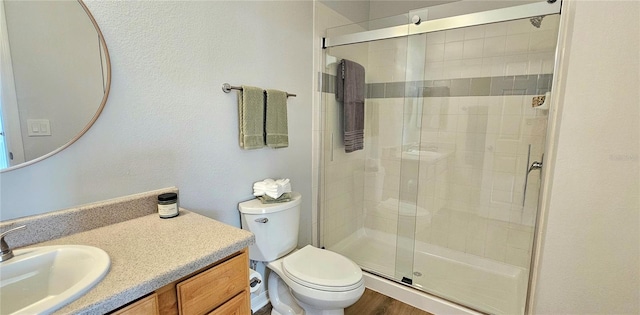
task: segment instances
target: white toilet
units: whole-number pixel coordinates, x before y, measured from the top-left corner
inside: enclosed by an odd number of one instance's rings
[[[272,270],[268,279],[268,287],[269,299],[272,305],[272,315],[344,315],[344,308],[354,304],[362,295],[365,289],[361,268],[349,259],[336,253],[309,245],[299,250],[294,250],[297,244],[300,212],[301,194],[293,192],[291,201],[283,203],[263,204],[257,199],[239,203],[242,228],[255,234],[256,244],[249,247],[249,257],[253,260],[266,262],[268,268]]]

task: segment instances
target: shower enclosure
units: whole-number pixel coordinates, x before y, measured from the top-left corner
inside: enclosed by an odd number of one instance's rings
[[[513,6],[449,16],[447,12],[456,5],[459,13],[461,2],[411,11],[406,14],[327,30],[322,81],[322,102],[324,118],[321,188],[321,245],[352,259],[368,272],[482,312],[496,314],[524,314],[536,220],[540,174],[532,164],[543,159],[548,112],[544,107],[532,107],[533,98],[551,91],[559,20],[559,3],[536,2],[523,5],[516,1]],[[338,63],[343,58],[364,65],[366,86],[364,150],[346,153],[342,142],[343,124],[342,106],[334,97]]]

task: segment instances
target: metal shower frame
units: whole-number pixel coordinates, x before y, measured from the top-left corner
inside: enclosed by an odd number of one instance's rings
[[[419,21],[412,23],[375,30],[361,32],[330,37],[323,37],[323,49],[331,47],[406,36],[466,27],[535,17],[560,13],[561,5],[561,1],[553,0],[545,1],[510,7],[467,14],[427,21]]]

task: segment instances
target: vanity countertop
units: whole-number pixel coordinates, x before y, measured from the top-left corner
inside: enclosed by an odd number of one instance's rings
[[[61,245],[65,244],[94,246],[102,249],[110,255],[111,263],[109,272],[97,285],[78,299],[55,312],[55,314],[88,314],[107,313],[232,254],[254,243],[256,238],[251,233],[192,212],[181,209],[179,216],[168,219],[160,219],[157,213],[40,243],[32,246]]]

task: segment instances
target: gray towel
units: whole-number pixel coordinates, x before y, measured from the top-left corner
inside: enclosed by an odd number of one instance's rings
[[[242,86],[242,90],[238,92],[238,106],[239,128],[239,143],[241,148],[246,149],[255,149],[264,147],[264,90],[260,88],[248,86]]]
[[[343,103],[344,138],[345,152],[349,153],[355,151],[363,149],[364,135],[364,117],[365,81],[365,72],[363,66],[350,60],[343,59],[340,63],[338,77],[336,81],[336,98]]]
[[[283,148],[288,147],[288,134],[287,111],[287,93],[282,91],[268,89],[266,92],[266,112],[265,129],[266,137],[265,137],[267,146],[271,148]]]

